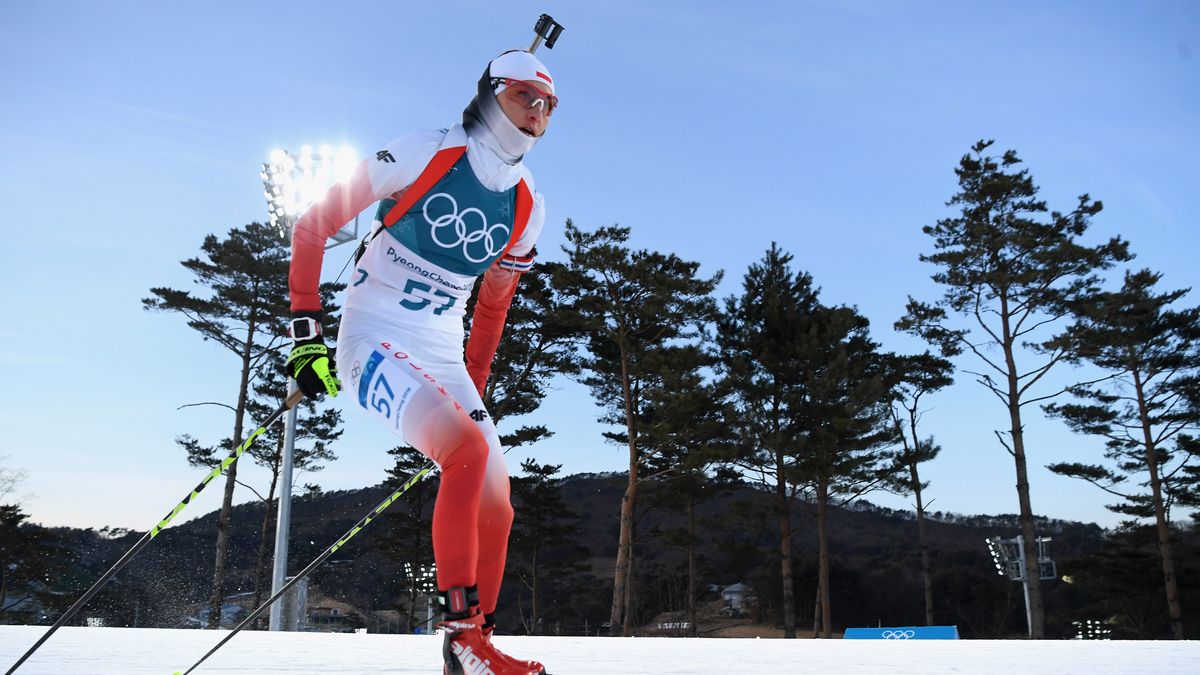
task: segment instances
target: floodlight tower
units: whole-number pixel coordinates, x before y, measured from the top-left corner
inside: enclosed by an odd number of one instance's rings
[[[1032,639],[1032,620],[1029,593],[1029,580],[1026,571],[1027,558],[1023,538],[1019,536],[1011,539],[1003,539],[999,537],[992,537],[985,540],[992,555],[998,574],[1023,583],[1024,594],[1029,635]],[[1056,562],[1049,556],[1049,543],[1053,541],[1051,537],[1039,537],[1035,540],[1037,544],[1037,555],[1036,562],[1040,580],[1051,580],[1057,578]]]
[[[271,223],[285,241],[290,242],[297,219],[335,182],[347,180],[352,174],[357,163],[356,153],[345,144],[335,151],[330,145],[321,145],[315,153],[312,146],[305,144],[296,156],[284,149],[272,150],[269,162],[263,164],[260,176],[263,182]],[[293,407],[287,413],[281,471],[272,585],[272,594],[277,593],[286,582],[290,520],[290,509],[297,409]],[[340,229],[326,246],[326,250],[358,238],[358,215],[351,225]],[[271,606],[269,626],[272,631],[283,630],[282,602]],[[298,390],[294,380],[289,379],[288,397]]]
[[[410,583],[415,590],[426,597],[427,615],[424,626],[431,627],[433,620],[433,596],[437,592],[436,575],[436,564],[427,565],[419,564],[415,566],[409,562],[404,562],[405,574],[410,578]]]

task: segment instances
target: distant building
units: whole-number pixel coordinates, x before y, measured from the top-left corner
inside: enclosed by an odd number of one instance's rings
[[[307,630],[325,632],[349,632],[353,630],[351,623],[353,609],[345,603],[326,602],[319,606],[309,607],[307,614]]]
[[[749,587],[741,582],[728,586],[721,590],[721,597],[725,604],[724,612],[730,616],[741,616],[745,611],[748,601],[753,598],[753,593]]]
[[[252,609],[253,593],[225,597],[221,609],[219,623],[221,628],[234,628]],[[183,619],[183,627],[190,628],[208,628],[209,607],[207,602],[194,604],[192,613]]]
[[[352,605],[334,600],[310,588],[307,580],[302,580],[276,602],[282,603],[282,627],[286,631],[327,632],[353,632],[356,628],[365,627],[376,629],[389,628],[391,633],[398,630],[398,612],[367,618]],[[226,595],[222,607],[220,623],[222,628],[232,628],[245,619],[254,609],[254,593],[247,592]],[[184,627],[204,628],[208,626],[208,603],[192,604],[191,615],[184,620]],[[267,626],[269,614],[265,610],[255,622],[262,628]],[[266,601],[269,594],[265,593],[262,601]]]

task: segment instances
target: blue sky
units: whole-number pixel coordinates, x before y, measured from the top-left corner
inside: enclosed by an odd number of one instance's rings
[[[177,262],[196,254],[204,236],[267,217],[257,170],[272,148],[346,142],[365,154],[408,130],[445,126],[458,120],[486,61],[506,48],[528,46],[535,16],[548,11],[567,27],[556,49],[540,54],[554,74],[562,104],[546,137],[528,158],[549,207],[541,252],[557,259],[566,217],[586,228],[615,223],[632,227],[634,246],[670,251],[727,274],[719,295],[735,293],[745,268],[777,240],[822,287],[825,302],[855,304],[872,322],[874,336],[891,350],[914,351],[922,346],[890,329],[909,295],[931,300],[939,292],[918,256],[932,247],[919,228],[947,215],[957,160],[980,137],[1019,151],[1052,208],[1066,210],[1084,191],[1105,202],[1088,240],[1122,234],[1139,256],[1134,264],[1162,271],[1166,288],[1199,286],[1200,213],[1200,6],[1189,2],[646,2],[234,3],[57,2],[0,4],[0,199],[6,211],[0,265],[10,329],[0,333],[2,464],[29,473],[21,491],[33,520],[49,524],[147,528],[199,479],[172,440],[184,432],[212,441],[230,432],[230,414],[216,408],[178,408],[197,401],[233,401],[237,360],[191,332],[177,316],[144,313],[140,301],[155,286],[187,287],[192,281]],[[976,514],[1017,511],[1012,462],[992,435],[1006,424],[1005,411],[964,374],[957,385],[932,399],[924,423],[946,449],[926,470],[934,509]],[[1101,447],[1032,411],[1027,422],[1034,510],[1048,516],[1115,523],[1099,490],[1051,475],[1041,467],[1053,461],[1090,461]],[[585,388],[564,380],[532,419],[558,434],[525,453],[570,472],[621,470],[623,448],[604,444]],[[314,479],[327,489],[357,488],[381,480],[394,439],[352,409],[337,461]],[[220,504],[214,488],[183,514],[194,517]],[[326,272],[333,277],[351,251],[344,247],[327,255]],[[238,475],[261,486],[266,477],[247,463]],[[876,501],[903,508],[905,499],[881,497]]]

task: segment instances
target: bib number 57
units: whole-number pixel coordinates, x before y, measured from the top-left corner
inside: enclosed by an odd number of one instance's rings
[[[434,289],[428,284],[412,279],[408,279],[403,290],[404,295],[411,297],[402,300],[398,303],[407,310],[420,311],[433,304],[433,300],[421,295],[431,293],[441,304],[433,309],[433,314],[441,315],[455,304],[457,298],[439,289]]]
[[[371,406],[386,417],[390,419],[392,415],[392,406],[395,396],[393,391],[382,374],[376,378],[371,394],[370,401]],[[380,390],[381,386],[386,393],[386,396],[381,395]]]

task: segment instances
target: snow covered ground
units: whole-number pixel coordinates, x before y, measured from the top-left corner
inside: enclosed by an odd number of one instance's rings
[[[498,645],[515,655],[532,657],[546,663],[553,675],[597,675],[730,673],[872,673],[898,675],[938,673],[1009,674],[1016,672],[1064,674],[1131,673],[1200,673],[1200,642],[1066,641],[919,641],[630,638],[517,637],[498,637]],[[367,673],[440,673],[440,636],[242,632],[195,671],[195,675],[245,673],[355,675]],[[131,675],[144,674],[167,675],[187,668],[224,636],[224,632],[192,630],[93,628],[62,628],[16,672],[25,675]],[[44,632],[44,627],[0,626],[0,667],[6,670]]]

